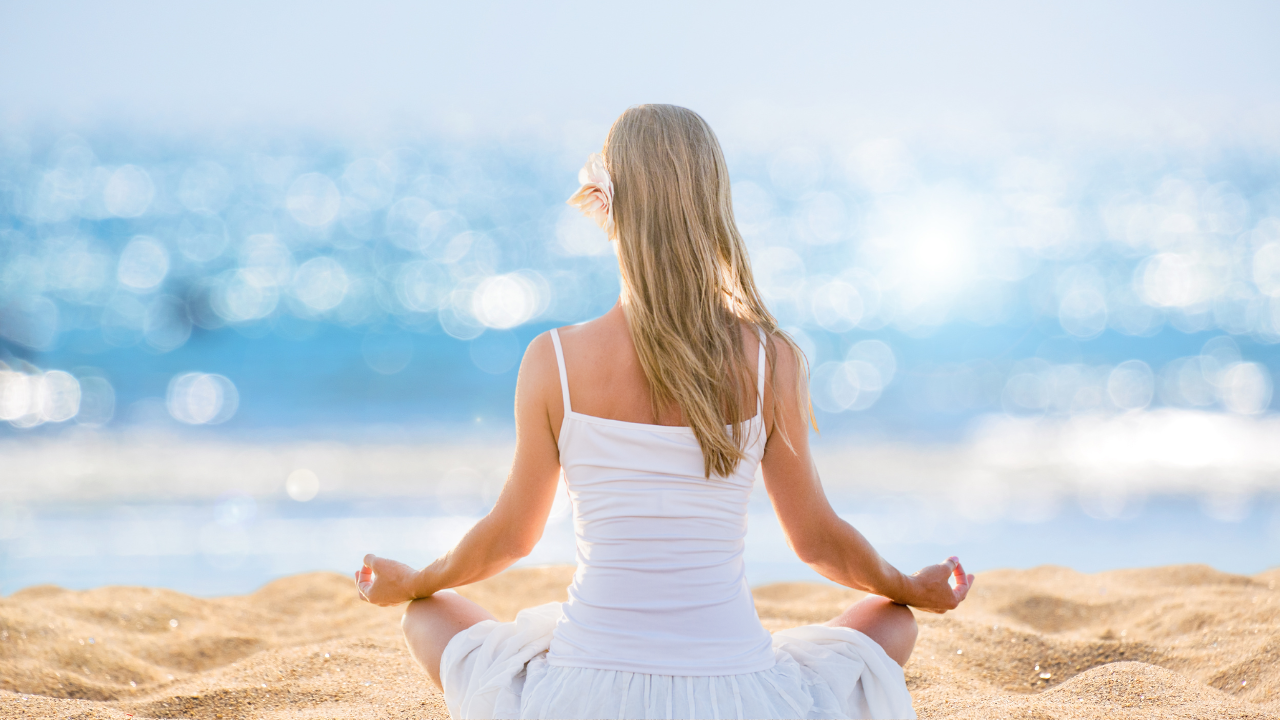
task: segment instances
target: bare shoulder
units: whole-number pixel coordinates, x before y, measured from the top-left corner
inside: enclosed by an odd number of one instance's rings
[[[558,368],[553,344],[549,330],[540,334],[531,341],[526,349],[520,367],[517,382],[517,399],[523,398],[526,402],[535,398],[559,397],[558,389],[554,394],[547,391],[558,388]]]
[[[796,385],[799,375],[803,369],[804,362],[797,349],[790,343],[786,341],[777,333],[771,333],[768,338],[768,342],[775,367],[771,373],[772,383],[782,387],[792,387]]]
[[[558,328],[558,333],[568,364],[579,369],[577,373],[590,372],[602,363],[608,363],[627,353],[632,346],[628,326],[620,307],[615,307],[603,315],[582,323]]]
[[[558,333],[562,342],[581,343],[591,343],[611,334],[615,334],[620,330],[628,333],[625,317],[619,308],[616,307],[602,315],[584,322],[558,328]]]
[[[766,383],[767,387],[778,385],[792,386],[796,384],[797,375],[801,367],[801,361],[792,345],[785,341],[779,332],[766,333],[765,340],[767,344],[766,358],[772,367],[767,368],[768,372]],[[747,355],[753,362],[760,345],[761,330],[744,320],[741,324],[743,331],[743,346]]]
[[[799,350],[777,333],[772,333],[767,337],[769,358],[773,365],[766,374],[764,406],[766,426],[771,437],[780,418],[784,427],[784,441],[792,436],[791,426],[804,427],[808,424],[802,419],[807,416],[808,401],[804,396],[807,383],[802,382],[805,369],[805,362]]]
[[[526,379],[531,381],[542,376],[548,368],[555,372],[556,364],[555,352],[550,330],[536,336],[529,344],[524,354],[520,367],[519,376],[519,382],[524,383]]]

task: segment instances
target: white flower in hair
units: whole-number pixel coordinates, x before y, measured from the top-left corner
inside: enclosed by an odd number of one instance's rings
[[[567,204],[577,207],[582,213],[590,218],[612,238],[614,228],[612,208],[613,190],[611,179],[607,171],[603,155],[596,152],[590,156],[586,164],[579,172],[579,179],[581,186],[577,192],[567,200]]]

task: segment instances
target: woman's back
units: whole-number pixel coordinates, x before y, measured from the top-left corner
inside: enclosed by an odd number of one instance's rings
[[[955,607],[969,586],[956,560],[905,576],[887,563],[827,502],[808,451],[809,408],[804,356],[770,314],[754,282],[746,247],[734,224],[728,171],[718,141],[703,119],[684,108],[653,104],[629,109],[612,127],[603,154],[591,156],[570,201],[598,222],[618,255],[621,293],[616,307],[597,320],[537,337],[527,350],[516,386],[516,453],[508,481],[492,510],[447,554],[421,571],[370,555],[356,578],[364,598],[382,605],[416,597],[404,616],[406,642],[429,674],[441,684],[453,717],[762,717],[915,717],[901,668],[916,640],[912,612],[887,598],[940,611]],[[743,565],[748,501],[758,467],[789,544],[805,562],[837,582],[885,595],[858,602],[829,623],[766,632],[756,616]],[[512,622],[499,622],[476,604],[443,590],[483,580],[530,553],[542,535],[562,472],[572,495],[578,564],[568,601],[523,609]],[[953,571],[959,584],[953,592],[946,581]]]
[[[635,353],[615,352],[616,373],[597,364],[566,363],[560,335],[553,330],[564,410],[558,438],[560,458],[573,505],[578,569],[551,642],[548,660],[551,665],[674,675],[726,675],[767,670],[774,662],[770,636],[759,623],[742,565],[747,503],[766,440],[760,401],[753,416],[744,423],[745,456],[730,476],[707,478],[701,447],[690,428],[617,419],[574,411],[572,389],[577,386],[579,398],[609,397],[615,413],[634,418],[644,417],[648,398],[626,385],[644,381],[628,374],[625,361]],[[756,396],[763,395],[764,345],[758,347]],[[587,382],[574,382],[570,368],[596,367]],[[608,334],[607,316],[599,333]],[[573,348],[600,346],[587,341]]]

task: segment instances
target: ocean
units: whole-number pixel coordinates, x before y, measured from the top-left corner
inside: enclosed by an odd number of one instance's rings
[[[583,159],[556,145],[418,137],[384,144],[298,137],[153,137],[120,128],[78,134],[36,130],[6,135],[0,153],[0,593],[50,581],[67,587],[145,583],[201,594],[245,592],[280,574],[320,569],[351,571],[366,551],[426,564],[484,512],[509,466],[515,375],[524,347],[540,332],[600,315],[618,298],[616,259],[601,232],[565,204]],[[1257,572],[1280,559],[1280,428],[1273,389],[1280,366],[1280,167],[1275,156],[1249,147],[1095,146],[1030,138],[982,155],[910,139],[764,147],[725,139],[737,216],[765,300],[808,355],[818,425],[815,450],[833,505],[906,570],[958,553],[972,569],[1057,563],[1084,570],[1199,561],[1233,572]],[[746,555],[751,582],[811,578],[813,573],[790,556],[761,489],[753,502]],[[561,506],[530,563],[573,562],[572,530]]]

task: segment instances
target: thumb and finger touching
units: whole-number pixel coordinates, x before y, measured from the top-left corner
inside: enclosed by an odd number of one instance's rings
[[[358,592],[364,600],[369,601],[369,592],[372,588],[375,575],[373,565],[377,559],[375,555],[370,554],[365,556],[363,563],[361,568],[355,572],[355,580]]]
[[[965,599],[974,579],[974,575],[966,573],[959,558],[953,555],[941,563],[918,573],[931,576],[931,583],[940,583],[939,591],[945,588],[951,598],[951,602],[939,599],[941,606],[937,608],[929,608],[931,612],[943,613],[955,607]],[[950,584],[954,578],[954,587]]]
[[[953,556],[947,560],[953,565],[952,575],[955,580],[955,587],[953,591],[955,594],[957,604],[965,598],[973,583],[974,575],[966,573],[958,557]]]

